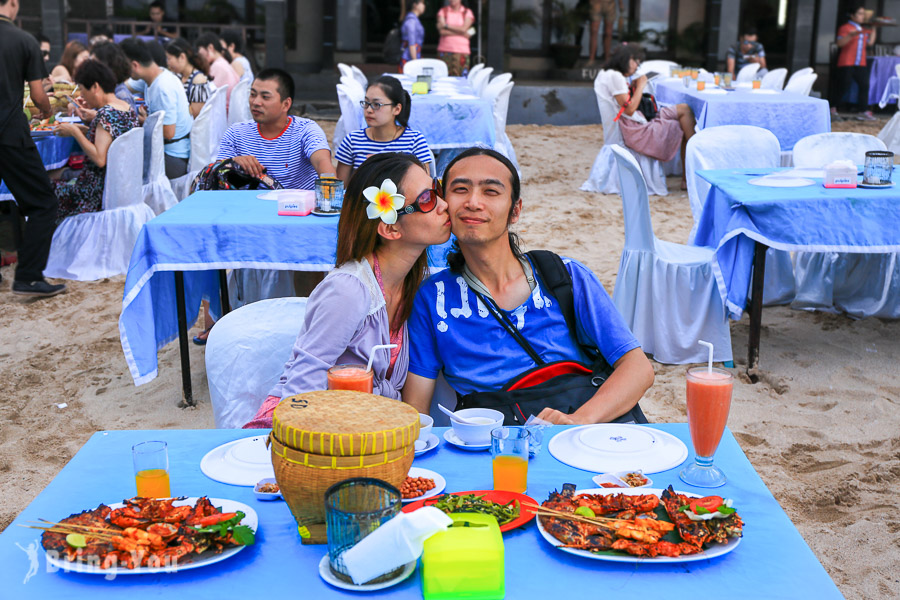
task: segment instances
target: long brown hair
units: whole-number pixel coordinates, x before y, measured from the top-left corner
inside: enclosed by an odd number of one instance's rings
[[[340,266],[348,262],[363,259],[384,243],[377,231],[381,219],[369,219],[366,210],[369,204],[362,191],[371,186],[379,187],[386,178],[396,183],[399,189],[408,170],[414,166],[424,169],[424,165],[412,154],[391,152],[372,155],[357,169],[349,181],[345,192],[338,229],[338,235],[336,265]],[[394,315],[389,315],[391,331],[396,331],[410,316],[415,294],[427,274],[427,253],[423,252],[404,279],[401,301]]]
[[[81,52],[86,51],[86,47],[80,42],[74,39],[66,44],[59,63],[66,68],[72,78],[74,78],[75,64],[75,60]]]

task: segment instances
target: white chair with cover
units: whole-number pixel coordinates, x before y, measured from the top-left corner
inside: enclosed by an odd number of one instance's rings
[[[207,101],[194,121],[190,136],[190,156],[187,175],[171,180],[172,188],[179,202],[190,194],[190,187],[198,172],[216,159],[220,143],[227,126],[227,115],[226,102],[228,85],[216,89]]]
[[[782,91],[787,73],[787,69],[783,68],[778,68],[767,72],[763,77],[760,85],[762,89],[771,89],[779,91]]]
[[[896,155],[900,155],[900,110],[898,110],[882,129],[878,132],[877,137],[884,142],[888,150],[892,151]]]
[[[496,88],[500,88],[504,85],[511,82],[513,77],[512,73],[502,73],[487,81],[481,91],[481,96],[484,98],[487,91],[489,87],[493,86]]]
[[[797,252],[795,267],[798,293],[791,307],[833,312],[843,311],[854,317],[900,318],[900,264],[897,253]],[[813,135],[799,140],[794,147],[794,163],[796,167],[821,168],[834,160],[849,159],[857,165],[864,165],[866,152],[872,150],[885,150],[885,144],[875,136],[857,133],[834,132]]]
[[[807,96],[811,93],[813,86],[818,76],[815,72],[810,74],[800,75],[791,78],[786,85],[783,91],[795,93],[802,95]]]
[[[228,126],[240,122],[247,121],[252,119],[249,106],[249,100],[250,90],[252,83],[250,80],[244,79],[235,85],[230,97],[230,102],[228,108],[227,122]]]
[[[409,61],[404,64],[403,69],[403,73],[408,76],[415,77],[421,74],[424,68],[429,67],[433,69],[432,74],[433,80],[448,76],[448,69],[446,63],[438,59],[423,58]]]
[[[698,344],[698,340],[709,341],[715,345],[714,361],[723,362],[732,360],[730,329],[713,270],[713,250],[709,248],[683,245],[659,240],[653,232],[647,187],[637,161],[627,149],[619,145],[611,145],[611,152],[618,166],[624,217],[625,242],[613,295],[613,302],[645,352],[652,355],[658,363],[679,364],[706,362],[708,350]]]
[[[367,89],[369,84],[367,78],[360,68],[354,65],[350,66],[353,78],[364,88],[362,89]]]
[[[148,116],[144,122],[143,129],[144,174],[142,184],[143,201],[158,215],[175,205],[177,201],[170,182],[165,173],[164,145],[163,140],[163,118],[166,111],[160,110]]]
[[[471,85],[475,75],[481,70],[485,68],[486,65],[483,63],[479,63],[470,68],[467,75],[467,80],[469,83]]]
[[[474,76],[471,84],[476,95],[483,97],[483,92],[490,78],[490,76],[493,71],[493,67],[486,67]]]
[[[497,78],[485,88],[483,99],[491,103],[495,134],[495,142],[494,149],[510,159],[514,165],[518,165],[516,155],[512,145],[505,130],[508,112],[509,99],[514,83],[510,81],[505,83]]]
[[[232,311],[219,320],[210,332],[205,350],[206,372],[216,428],[239,428],[252,419],[265,399],[282,375],[285,363],[290,359],[293,346],[304,324],[307,298],[276,298],[257,302]],[[443,376],[439,376],[432,404],[436,426],[447,426],[450,422],[436,408],[437,401],[452,409],[456,403],[456,396],[446,383]]]
[[[343,84],[337,84],[337,92],[341,114],[335,128],[332,147],[336,150],[346,135],[361,128],[363,120],[363,110],[359,104],[364,98],[364,93],[359,94],[359,86],[350,86]]]
[[[354,94],[364,97],[365,96],[366,88],[361,85],[356,79],[352,77],[342,76],[340,82],[342,84],[346,86],[351,88],[354,92]]]
[[[737,125],[706,128],[696,133],[687,143],[685,165],[689,199],[694,223],[689,236],[689,243],[693,244],[706,199],[711,186],[708,182],[697,174],[697,170],[736,168],[747,168],[758,169],[779,167],[781,158],[780,144],[776,136],[768,130],[753,126]],[[790,303],[796,292],[792,261],[789,252],[771,249],[767,250],[763,302],[768,305]]]
[[[615,167],[611,146],[617,144],[624,145],[623,138],[617,121],[614,120],[620,108],[613,99],[602,93],[599,88],[602,72],[595,79],[594,88],[598,104],[603,132],[603,144],[593,164],[589,177],[579,188],[583,191],[610,194],[619,193],[619,174]],[[667,189],[663,163],[647,156],[628,149],[634,155],[640,166],[650,193],[656,195],[667,195]]]
[[[341,77],[348,77],[352,78],[353,74],[352,70],[350,66],[344,63],[339,63],[335,66],[337,66]]]
[[[791,74],[791,75],[787,82],[788,86],[794,78],[795,79],[802,76],[812,74],[816,71],[811,67],[805,67],[798,70]]]
[[[437,170],[436,159],[433,151],[429,148],[428,150],[430,158],[429,167],[429,173],[431,177],[438,177]]]
[[[153,210],[144,202],[142,193],[143,133],[142,128],[135,128],[113,140],[108,150],[101,211],[74,215],[63,219],[53,234],[48,262],[43,274],[47,277],[84,281],[91,281],[126,274],[135,242],[142,227],[155,216]]]
[[[740,69],[735,78],[736,82],[747,82],[751,81],[755,78],[761,66],[757,63],[749,63]]]
[[[664,60],[649,60],[641,63],[635,75],[641,75],[652,72],[657,73],[664,77],[670,77],[672,69],[678,66],[678,64],[672,61]]]

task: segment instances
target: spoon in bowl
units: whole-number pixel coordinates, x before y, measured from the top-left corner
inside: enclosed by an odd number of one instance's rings
[[[470,425],[474,425],[479,424],[463,417],[459,416],[454,412],[440,404],[438,404],[439,409],[453,420],[457,421],[458,423]]]

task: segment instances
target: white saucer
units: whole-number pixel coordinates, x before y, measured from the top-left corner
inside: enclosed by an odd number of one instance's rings
[[[601,424],[577,427],[565,430],[552,438],[548,445],[548,450],[560,462],[579,469],[600,473],[641,470],[644,474],[661,472],[676,467],[688,457],[687,446],[674,436],[663,431],[644,426],[627,424]]]
[[[457,437],[451,428],[445,431],[443,435],[444,439],[449,443],[464,450],[471,451],[481,451],[490,449],[491,445],[490,443],[481,445],[468,444]]]
[[[446,488],[446,481],[444,477],[438,473],[430,470],[416,467],[411,467],[408,473],[408,477],[422,477],[431,479],[435,482],[435,487],[418,497],[407,499],[402,499],[402,503],[408,503],[426,499],[440,494]]]
[[[208,452],[201,460],[200,466],[201,470],[207,477],[225,484],[241,486],[255,486],[261,479],[274,477],[274,470],[272,464],[270,451],[266,446],[267,436],[258,436],[233,441],[222,445]]]
[[[328,212],[323,212],[315,209],[311,211],[312,215],[323,217],[339,217],[341,213],[340,211]]]
[[[416,567],[417,561],[413,561],[407,564],[397,576],[389,580],[373,584],[367,584],[357,585],[340,579],[331,571],[329,554],[327,554],[320,560],[319,567],[319,574],[325,582],[335,587],[347,590],[356,591],[374,591],[390,587],[405,580],[412,574]]]
[[[884,189],[889,188],[894,186],[893,182],[886,184],[869,184],[862,182],[858,182],[857,186],[861,188],[872,189]]]
[[[439,439],[437,435],[431,433],[424,439],[425,447],[420,450],[417,448],[415,451],[415,457],[426,453],[436,448],[439,444]]]
[[[748,180],[749,184],[762,187],[785,188],[803,187],[815,184],[811,179],[795,177],[783,177],[779,176],[775,177],[768,176],[764,176]]]

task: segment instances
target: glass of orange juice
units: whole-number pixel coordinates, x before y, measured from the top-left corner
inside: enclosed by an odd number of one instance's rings
[[[692,443],[695,453],[695,462],[681,471],[680,478],[688,484],[700,487],[718,487],[725,484],[727,479],[723,471],[713,464],[713,457],[723,434],[729,413],[732,398],[733,378],[731,373],[721,369],[705,367],[696,367],[688,370],[686,391],[688,420]]]
[[[759,79],[754,79],[752,82],[752,89],[756,90],[761,89],[761,80]]]
[[[137,444],[132,447],[135,476],[137,491],[137,496],[148,498],[166,498],[171,497],[167,448],[166,442],[160,441],[148,441]]]
[[[500,490],[524,493],[527,488],[527,478],[530,434],[524,427],[500,427],[491,431],[491,446],[493,473],[494,490]]]
[[[329,390],[348,390],[365,392],[369,393],[373,393],[373,371],[369,370],[363,365],[343,364],[345,365],[336,365],[328,370],[327,375],[327,386]]]

